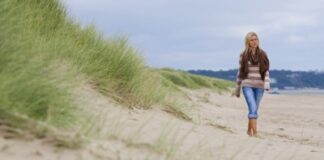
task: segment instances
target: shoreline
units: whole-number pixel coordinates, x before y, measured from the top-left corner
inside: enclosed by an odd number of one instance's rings
[[[307,95],[305,96],[310,95],[324,95],[324,89],[296,89],[292,90],[273,90],[269,92],[269,94],[276,95],[276,94],[279,95]]]

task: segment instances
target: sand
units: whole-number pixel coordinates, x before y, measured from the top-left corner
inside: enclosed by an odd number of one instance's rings
[[[46,139],[38,139],[30,135],[21,135],[4,125],[0,124],[0,160],[34,160],[41,159],[52,160],[106,159],[139,160],[150,159],[154,160],[163,159],[216,159],[247,160],[271,159],[285,160],[290,159],[302,160],[306,159],[319,160],[324,158],[324,95],[277,95],[265,94],[262,100],[259,112],[258,126],[259,136],[250,138],[246,133],[247,125],[247,108],[243,97],[239,98],[232,97],[228,94],[219,94],[206,89],[194,90],[182,89],[188,96],[177,99],[182,102],[185,113],[193,120],[189,121],[181,119],[167,112],[160,106],[153,106],[153,109],[146,110],[136,109],[131,110],[121,106],[112,100],[98,93],[86,85],[75,92],[75,96],[81,106],[93,113],[99,113],[95,116],[100,118],[100,130],[94,134],[92,140],[77,149],[58,148]]]

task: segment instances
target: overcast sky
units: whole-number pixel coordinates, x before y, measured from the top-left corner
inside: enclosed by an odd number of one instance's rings
[[[244,46],[244,38],[247,32],[254,31],[258,33],[261,47],[266,51],[271,61],[271,69],[310,70],[324,70],[324,0],[273,0],[269,1],[263,0],[247,0],[241,1],[235,0],[220,1],[210,0],[89,0],[63,0],[72,17],[84,25],[92,23],[106,36],[126,35],[134,46],[138,49],[145,59],[147,65],[154,67],[170,67],[178,69],[201,69],[222,70],[237,68],[239,55]]]

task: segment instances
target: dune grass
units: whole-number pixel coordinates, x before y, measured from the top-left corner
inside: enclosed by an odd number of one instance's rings
[[[23,114],[33,119],[42,121],[59,126],[70,125],[66,122],[73,122],[73,115],[76,108],[71,98],[69,93],[78,82],[77,75],[82,75],[99,91],[116,98],[120,102],[130,106],[136,105],[146,107],[153,103],[159,102],[163,97],[163,92],[159,92],[159,75],[146,68],[142,59],[134,48],[129,45],[126,38],[120,37],[105,39],[91,26],[83,28],[68,17],[67,13],[63,6],[56,0],[32,0],[28,1],[10,0],[2,0],[0,3],[0,10],[1,14],[0,21],[0,52],[1,56],[0,63],[0,109],[12,112]]]
[[[180,70],[177,70],[169,68],[163,68],[159,70],[160,74],[167,80],[174,84],[173,86],[178,86],[186,88],[193,89],[207,88],[220,92],[225,91],[229,91],[230,88],[234,87],[234,83],[232,82],[220,79],[203,76],[192,74],[188,72]]]
[[[182,96],[186,96],[186,94],[182,92],[181,88],[194,89],[210,89],[218,93],[229,92],[235,85],[234,83],[229,81],[220,79],[203,76],[192,74],[188,72],[180,70],[177,70],[169,68],[164,68],[160,69],[155,69],[155,71],[159,73],[162,77],[161,76],[162,81],[162,85],[168,89],[169,93],[167,96],[168,101],[162,101],[166,111],[182,119],[190,121],[192,120],[186,113],[186,109],[189,109],[185,105],[177,101],[177,97]]]
[[[129,44],[126,37],[104,37],[92,26],[82,26],[73,20],[64,7],[58,0],[0,0],[0,7],[0,118],[10,125],[34,131],[38,122],[50,126],[61,128],[69,128],[80,122],[80,108],[76,105],[75,100],[71,94],[76,87],[82,85],[81,81],[85,81],[99,92],[129,107],[150,108],[152,104],[160,103],[165,105],[168,111],[173,112],[177,116],[188,118],[183,112],[180,103],[168,101],[166,97],[172,92],[179,91],[179,87],[194,89],[205,87],[214,89],[218,91],[225,91],[233,84],[226,81],[204,77],[170,69],[155,69],[145,66],[144,60],[136,49]]]

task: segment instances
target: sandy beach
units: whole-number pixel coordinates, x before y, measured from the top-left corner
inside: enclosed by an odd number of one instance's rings
[[[94,139],[78,149],[69,149],[57,147],[46,139],[39,139],[27,135],[21,136],[16,132],[2,124],[0,126],[0,160],[31,160],[44,159],[48,160],[101,159],[143,160],[172,159],[232,159],[239,160],[243,159],[256,160],[264,159],[269,160],[303,160],[308,159],[319,160],[324,158],[324,95],[277,95],[265,94],[263,98],[259,112],[258,126],[259,136],[250,138],[246,133],[247,125],[247,108],[243,97],[238,98],[232,97],[228,94],[219,94],[206,89],[198,90],[192,90],[182,89],[186,94],[185,98],[178,98],[182,103],[186,113],[192,120],[184,120],[165,111],[159,106],[155,106],[150,110],[128,109],[117,104],[89,88],[83,87],[76,93],[81,105],[100,111],[103,120],[101,129]]]

